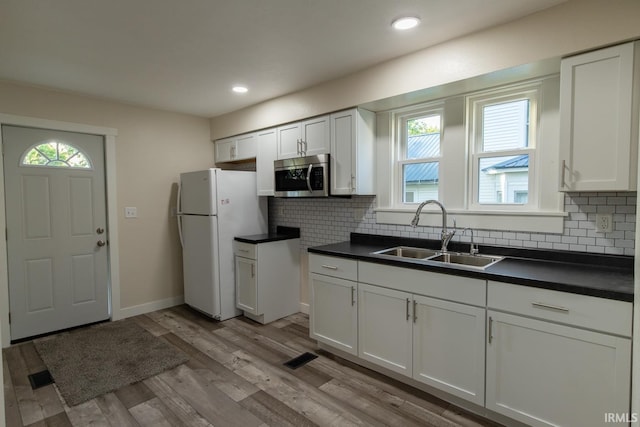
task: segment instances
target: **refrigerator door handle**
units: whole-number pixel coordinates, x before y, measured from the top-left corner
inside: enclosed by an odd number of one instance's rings
[[[181,247],[184,248],[184,242],[182,228],[182,222],[181,199],[181,191],[182,187],[181,182],[180,180],[178,183],[177,195],[176,208],[176,216]]]
[[[177,218],[178,231],[181,245],[182,248],[184,248],[184,242],[182,226],[182,214],[177,214],[176,218]]]
[[[182,186],[180,180],[178,183],[177,196],[176,207],[176,211],[177,215],[178,215],[182,214],[181,205],[181,190]]]

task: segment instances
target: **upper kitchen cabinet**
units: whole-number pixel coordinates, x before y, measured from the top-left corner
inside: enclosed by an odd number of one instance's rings
[[[374,155],[375,151],[375,113],[362,109],[355,108],[331,114],[330,118],[331,128],[331,154],[330,158],[331,190],[331,195],[370,195],[375,193]]]
[[[256,132],[256,144],[257,148],[256,161],[257,193],[258,196],[274,196],[274,162],[277,158],[277,128],[272,128]]]
[[[632,42],[562,59],[561,63],[560,88],[560,191],[624,191],[636,189],[640,74],[639,42]]]
[[[218,140],[215,141],[215,159],[216,163],[231,162],[256,158],[256,140],[257,138],[255,133],[251,133]]]
[[[284,159],[330,153],[330,120],[328,115],[313,118],[304,121],[281,126],[277,130],[277,144],[278,148],[277,155],[277,159]]]

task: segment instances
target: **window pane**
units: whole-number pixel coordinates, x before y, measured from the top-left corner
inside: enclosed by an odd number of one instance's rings
[[[21,164],[27,166],[40,166],[68,168],[90,169],[91,165],[88,158],[76,148],[70,145],[60,142],[53,141],[41,144],[29,150],[23,155]]]
[[[479,164],[479,178],[478,199],[480,204],[525,204],[528,200],[529,164],[529,155],[491,157],[489,158],[481,158]]]
[[[524,148],[528,146],[529,124],[529,99],[519,100],[496,104],[488,105],[483,108],[483,144],[482,151],[492,151]]]
[[[403,185],[404,203],[418,203],[430,199],[438,199],[439,166],[439,162],[429,162],[425,163],[405,164],[403,167]]]
[[[441,115],[433,115],[431,116],[418,118],[407,121],[407,142],[406,146],[405,159],[416,159],[436,157],[440,156],[440,131]]]

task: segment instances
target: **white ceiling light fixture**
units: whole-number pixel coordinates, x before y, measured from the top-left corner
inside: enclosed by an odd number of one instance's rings
[[[419,25],[421,21],[418,17],[410,16],[408,17],[401,17],[394,20],[391,24],[392,27],[397,30],[407,30],[415,27]]]
[[[233,92],[241,94],[246,93],[248,92],[248,88],[245,86],[239,85],[235,85],[237,86],[233,86],[232,89]]]

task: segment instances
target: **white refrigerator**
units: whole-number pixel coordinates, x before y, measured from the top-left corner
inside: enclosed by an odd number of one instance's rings
[[[236,309],[233,244],[234,236],[267,233],[267,200],[257,197],[256,172],[223,170],[215,168],[206,170],[184,173],[180,175],[177,212],[179,234],[183,250],[184,297],[186,304],[215,319],[224,320],[239,315],[240,311]]]

